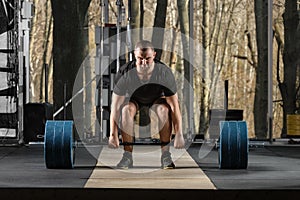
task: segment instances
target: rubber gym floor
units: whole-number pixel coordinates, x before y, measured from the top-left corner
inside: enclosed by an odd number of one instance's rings
[[[32,144],[24,146],[14,146],[2,145],[0,148],[0,188],[2,193],[7,195],[13,199],[20,197],[24,198],[27,194],[28,199],[32,199],[36,196],[43,195],[43,200],[61,194],[70,193],[68,196],[93,195],[98,196],[98,193],[104,197],[110,197],[117,195],[128,197],[128,199],[134,199],[135,195],[143,195],[147,199],[148,192],[153,195],[165,195],[175,199],[184,198],[186,194],[203,195],[208,199],[216,199],[223,196],[223,192],[231,192],[226,195],[226,199],[237,198],[237,196],[245,198],[256,194],[266,199],[272,195],[284,198],[288,195],[292,194],[297,195],[300,188],[300,144],[288,144],[287,140],[281,140],[281,141],[253,143],[250,142],[249,152],[248,169],[229,170],[219,169],[218,162],[218,152],[216,148],[211,149],[207,155],[200,158],[199,151],[201,144],[192,144],[186,151],[188,159],[192,160],[195,165],[191,164],[182,165],[175,169],[158,172],[158,178],[146,176],[147,172],[140,171],[135,173],[119,172],[112,176],[106,171],[101,175],[101,171],[98,171],[98,178],[93,180],[100,180],[102,176],[107,178],[100,185],[96,183],[88,186],[88,184],[96,170],[103,170],[117,171],[109,167],[98,166],[98,160],[96,155],[100,155],[103,151],[104,147],[95,145],[90,148],[80,144],[76,149],[75,162],[75,169],[47,169],[44,162],[44,155],[43,144]],[[147,184],[154,180],[158,181],[157,187],[146,188]],[[131,178],[130,187],[129,189],[126,174],[131,174],[128,179],[133,175],[138,177]],[[107,187],[108,183],[113,180],[120,184],[115,189],[113,184]],[[204,174],[202,178],[196,179],[200,172]],[[164,185],[172,185],[172,187],[164,189]],[[206,186],[203,177],[210,185],[209,187]],[[180,179],[179,185],[176,186],[176,179]],[[181,169],[183,174],[179,175]],[[135,175],[140,173],[145,175]],[[138,169],[142,170],[143,166]],[[92,153],[90,149],[94,149]],[[218,191],[222,191],[219,195]]]

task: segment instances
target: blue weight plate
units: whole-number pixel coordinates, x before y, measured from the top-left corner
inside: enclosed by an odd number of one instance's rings
[[[44,153],[45,163],[47,168],[58,169],[67,169],[74,168],[74,157],[75,159],[73,140],[73,121],[52,121],[50,120],[46,122],[45,130],[44,149]]]
[[[228,145],[229,146],[229,150],[230,162],[228,162],[228,167],[231,168],[235,169],[238,168],[239,163],[238,162],[239,158],[238,160],[240,150],[239,147],[240,147],[238,138],[239,138],[238,126],[238,122],[232,121],[233,122],[229,122],[229,133],[230,137]]]
[[[45,128],[44,141],[44,157],[45,163],[47,168],[53,168],[55,165],[55,154],[54,154],[52,149],[53,147],[54,140],[55,126],[55,122],[53,121],[47,121],[46,124]]]
[[[229,124],[225,121],[220,121],[220,138],[219,155],[219,167],[221,168],[225,168],[223,167],[229,164],[227,164],[230,160],[230,158],[228,150],[229,144],[228,140],[230,139],[229,130]]]
[[[245,121],[241,121],[243,122],[240,122],[238,127],[240,134],[240,139],[239,144],[240,144],[239,164],[238,168],[241,169],[246,169],[248,165],[248,154],[249,150],[248,139],[248,132],[247,125]]]
[[[248,162],[248,136],[247,125],[245,121],[220,121],[220,137],[219,160],[219,168],[224,169],[243,169],[247,168]]]

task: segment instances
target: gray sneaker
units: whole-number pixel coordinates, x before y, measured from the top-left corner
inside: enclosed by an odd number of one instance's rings
[[[164,169],[175,169],[175,165],[172,160],[171,155],[171,153],[169,152],[164,152],[161,157],[161,168]]]
[[[124,152],[123,155],[122,159],[120,161],[117,165],[116,167],[119,169],[128,169],[133,167],[133,163],[132,154],[131,152]]]

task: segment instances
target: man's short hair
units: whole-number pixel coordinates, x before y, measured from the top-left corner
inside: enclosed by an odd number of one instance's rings
[[[145,51],[150,48],[154,51],[154,48],[151,42],[147,40],[142,40],[138,42],[137,42],[135,46],[135,49],[139,49],[138,48],[142,50],[143,51]]]

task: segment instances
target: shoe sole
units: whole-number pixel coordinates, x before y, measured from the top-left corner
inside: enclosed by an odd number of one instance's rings
[[[174,167],[172,166],[167,166],[165,167],[161,167],[161,169],[175,169],[175,165]]]
[[[116,169],[128,169],[133,168],[133,166],[130,166],[126,167],[116,167]]]
[[[165,170],[172,169],[176,169],[172,167],[164,167],[166,168],[161,168]]]

